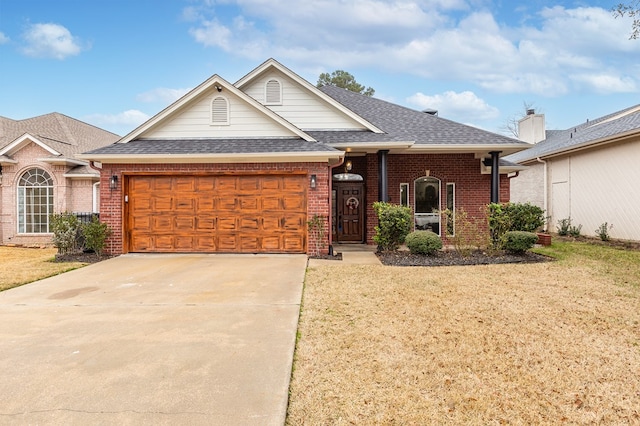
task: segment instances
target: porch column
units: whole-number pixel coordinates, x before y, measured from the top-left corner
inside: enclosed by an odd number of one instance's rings
[[[388,194],[388,182],[387,159],[389,150],[379,150],[378,153],[378,187],[379,201],[388,202],[389,199]]]
[[[499,155],[502,151],[490,151],[491,157],[491,203],[499,203],[499,159]]]

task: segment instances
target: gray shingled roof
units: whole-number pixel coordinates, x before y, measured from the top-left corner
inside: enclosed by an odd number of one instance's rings
[[[118,143],[110,145],[89,152],[86,154],[97,154],[102,155],[106,154],[153,155],[192,154],[230,154],[239,153],[243,154],[260,153],[299,153],[322,152],[339,152],[337,150],[319,142],[311,142],[296,138],[286,139],[197,139],[175,140],[134,140],[127,143]]]
[[[117,135],[112,133],[59,113],[56,112],[21,120],[14,120],[4,117],[0,117],[0,150],[28,132],[33,136],[68,158],[73,158],[74,155],[112,143],[121,138]]]
[[[527,146],[525,142],[425,113],[375,98],[362,95],[334,86],[324,86],[320,88],[324,93],[384,131],[387,135],[381,135],[365,132],[307,132],[317,139],[330,143],[335,142],[351,141],[355,142],[400,141],[415,141],[415,145],[444,145],[477,144],[481,145],[520,144]]]
[[[572,127],[565,130],[553,130],[545,132],[546,139],[532,146],[528,149],[505,157],[510,162],[522,163],[551,154],[561,153],[577,146],[584,146],[612,138],[625,133],[636,131],[640,134],[640,104]]]

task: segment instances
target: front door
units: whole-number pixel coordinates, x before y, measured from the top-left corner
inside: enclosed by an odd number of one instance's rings
[[[336,242],[343,243],[362,243],[364,240],[364,211],[365,207],[364,198],[364,184],[361,182],[334,182],[336,192],[337,218]]]

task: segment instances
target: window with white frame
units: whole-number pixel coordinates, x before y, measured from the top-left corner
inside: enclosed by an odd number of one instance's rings
[[[217,96],[212,100],[211,107],[211,123],[214,125],[229,125],[229,102],[225,97],[221,96]]]
[[[400,186],[400,205],[405,206],[409,206],[409,184],[407,183],[401,183]]]
[[[447,218],[446,231],[448,236],[455,236],[455,183],[446,183],[446,200]]]
[[[415,229],[420,230],[429,230],[440,235],[440,180],[432,177],[422,177],[414,180],[414,211]]]
[[[265,87],[265,104],[270,105],[278,105],[282,104],[282,86],[280,82],[276,79],[271,79],[266,82]]]
[[[47,172],[39,168],[33,168],[23,173],[19,180],[17,190],[17,199],[18,233],[49,233],[49,218],[53,211],[53,180]]]

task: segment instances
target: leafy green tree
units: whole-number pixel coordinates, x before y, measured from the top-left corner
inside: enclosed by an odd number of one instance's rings
[[[611,10],[615,18],[628,16],[633,19],[631,31],[629,39],[638,39],[640,36],[640,0],[635,0],[625,3],[621,3],[616,6]]]
[[[348,72],[341,70],[336,70],[330,74],[328,73],[321,73],[317,83],[317,87],[321,87],[327,85],[331,85],[346,89],[350,91],[368,96],[374,96],[375,90],[370,87],[367,88],[356,81],[354,76]]]

